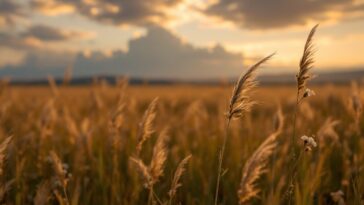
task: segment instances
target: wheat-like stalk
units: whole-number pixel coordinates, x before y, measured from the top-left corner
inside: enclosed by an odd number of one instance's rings
[[[167,151],[165,142],[167,138],[167,134],[165,129],[159,136],[153,150],[153,154],[152,159],[150,165],[150,171],[152,178],[152,184],[153,184],[158,181],[159,177],[163,175],[164,167],[165,162],[167,158]]]
[[[152,177],[150,173],[149,167],[146,165],[144,163],[141,159],[133,157],[130,157],[130,159],[137,167],[139,171],[144,179],[144,185],[147,189],[148,188],[151,186]]]
[[[53,163],[54,170],[58,179],[62,184],[62,186],[66,186],[67,184],[66,175],[65,171],[63,167],[63,163],[62,162],[58,156],[54,151],[51,151],[50,153]]]
[[[51,89],[51,90],[53,97],[58,97],[59,95],[59,91],[55,80],[52,76],[48,76],[48,82]]]
[[[324,123],[319,130],[318,129],[317,135],[321,143],[319,144],[324,144],[323,142],[325,138],[326,137],[330,138],[332,141],[336,143],[339,142],[339,136],[337,132],[335,131],[335,127],[341,122],[338,120],[334,120],[330,117],[328,117]]]
[[[260,191],[260,189],[256,187],[256,182],[262,174],[266,172],[266,168],[269,158],[272,154],[274,150],[277,146],[277,142],[276,140],[277,136],[282,132],[283,123],[279,123],[281,124],[277,130],[277,131],[272,134],[264,141],[247,161],[243,169],[242,173],[242,177],[239,190],[238,191],[239,204],[245,204],[252,198],[257,196]]]
[[[0,148],[0,176],[4,175],[3,174],[3,167],[6,155],[6,151],[13,137],[11,136],[8,137],[1,143]]]
[[[170,203],[168,204],[172,205],[173,199],[176,193],[178,188],[182,186],[181,182],[180,184],[180,179],[185,170],[185,167],[189,160],[192,156],[193,155],[189,155],[183,159],[179,164],[174,174],[171,187],[168,193],[168,194],[170,198]]]
[[[149,105],[146,111],[145,112],[141,122],[139,125],[139,129],[138,142],[136,149],[137,156],[139,156],[144,142],[149,138],[154,131],[153,124],[154,121],[156,116],[156,110],[158,99],[159,98],[155,98]]]
[[[251,108],[254,103],[251,99],[249,94],[252,89],[257,86],[256,75],[256,71],[259,67],[261,65],[270,59],[274,55],[274,53],[264,58],[249,68],[249,69],[245,74],[241,76],[234,87],[233,93],[230,102],[228,114],[228,119],[234,118],[235,117],[237,118],[243,115],[244,112],[250,111]]]
[[[139,172],[140,172],[144,179],[144,184],[147,189],[149,189],[149,194],[148,204],[150,203],[149,202],[153,202],[154,198],[158,200],[159,202],[159,198],[156,195],[153,190],[154,185],[164,173],[164,165],[167,158],[167,154],[166,141],[167,137],[166,130],[163,130],[159,136],[153,150],[153,153],[151,161],[149,165],[150,166],[145,165],[143,161],[137,156],[138,157],[130,157],[131,161],[135,163],[138,168]]]
[[[313,67],[314,60],[313,57],[314,51],[313,38],[317,28],[318,24],[311,29],[311,30],[307,38],[304,48],[303,54],[300,61],[299,66],[299,71],[296,76],[297,84],[296,101],[294,114],[293,119],[293,132],[290,138],[290,143],[289,141],[291,152],[291,158],[290,165],[293,166],[290,170],[291,170],[289,174],[290,178],[290,184],[286,193],[288,200],[288,204],[291,204],[292,195],[294,187],[295,175],[294,171],[298,167],[295,167],[297,163],[293,163],[298,160],[294,158],[296,157],[295,150],[295,145],[297,117],[299,105],[302,99],[308,96],[312,95],[313,91],[310,91],[306,94],[301,92],[306,88],[307,82],[313,77],[309,72]]]
[[[62,187],[64,196],[65,196],[66,203],[69,204],[69,200],[66,189],[67,189],[68,180],[67,175],[67,171],[63,168],[63,164],[59,157],[58,156],[54,151],[51,151],[50,154],[51,157],[53,162],[53,165],[56,176],[55,176],[56,178],[60,183]]]
[[[270,59],[274,55],[274,53],[264,58],[255,64],[251,67],[249,69],[245,74],[241,76],[234,87],[232,96],[230,102],[229,109],[227,115],[227,120],[223,144],[219,154],[218,174],[215,195],[215,205],[217,205],[219,190],[221,174],[222,174],[222,167],[228,132],[230,122],[232,118],[237,118],[242,116],[244,112],[248,112],[251,108],[254,103],[250,98],[249,92],[257,85],[256,76],[255,72],[259,67],[261,65]]]
[[[167,158],[167,151],[168,153],[165,143],[167,137],[165,129],[160,135],[153,149],[153,153],[151,161],[149,166],[145,165],[144,163],[140,158],[136,157],[131,157],[131,159],[137,166],[140,172],[145,180],[145,184],[149,186],[146,187],[150,187],[152,186],[158,181],[159,177],[163,175],[164,168],[164,164]]]
[[[12,136],[9,136],[1,143],[0,148],[0,174],[1,180],[3,177],[3,170],[5,158],[7,153],[6,152],[7,149],[13,137]],[[10,190],[11,187],[14,182],[14,180],[10,180],[6,182],[1,182],[0,187],[0,201],[3,201],[4,198],[6,193]]]
[[[312,29],[309,34],[304,47],[304,51],[300,61],[299,66],[300,68],[298,73],[296,76],[297,80],[297,84],[298,94],[302,92],[306,87],[307,83],[312,77],[312,76],[309,72],[313,67],[314,61],[313,57],[314,53],[314,49],[313,40],[314,35],[318,26],[319,25],[315,25]]]

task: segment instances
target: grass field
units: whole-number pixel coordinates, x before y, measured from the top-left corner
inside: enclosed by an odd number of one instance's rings
[[[1,86],[0,116],[1,156],[1,199],[6,204],[141,204],[214,204],[219,151],[224,137],[227,111],[232,90],[231,86],[200,86],[184,85],[162,86],[129,86],[122,83],[118,86],[110,86],[103,84],[82,87],[62,86],[53,87],[43,86],[24,87],[20,86]],[[249,199],[248,204],[287,204],[287,190],[292,190],[293,203],[298,205],[317,204],[363,204],[364,184],[364,146],[362,113],[354,105],[352,99],[363,99],[363,95],[355,94],[351,86],[326,85],[313,87],[317,95],[306,99],[299,105],[294,145],[299,156],[295,157],[293,167],[290,151],[290,139],[293,134],[293,118],[295,111],[295,86],[260,86],[251,96],[258,103],[240,119],[233,120],[229,129],[218,200],[222,204],[238,204],[243,168],[260,144],[282,124],[282,116],[277,114],[279,109],[284,117],[282,131],[276,138],[273,151],[268,157],[263,172],[254,183],[259,191],[256,196]],[[174,175],[179,163],[188,155],[192,157],[184,164],[185,169],[180,179],[180,185],[174,195],[170,192]],[[143,126],[143,114],[155,97],[159,97],[154,109],[154,116],[147,128]],[[310,151],[304,151],[305,145],[300,138],[302,135],[313,136],[318,145]],[[290,189],[290,167],[295,168],[294,189]],[[137,154],[141,133],[150,134]],[[153,175],[151,180],[147,178],[148,173]],[[140,173],[144,165],[146,173]],[[5,139],[12,136],[8,144]]]

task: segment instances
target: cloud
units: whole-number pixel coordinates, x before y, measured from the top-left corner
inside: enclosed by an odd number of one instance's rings
[[[73,12],[77,10],[80,14],[97,21],[118,25],[142,25],[157,24],[165,22],[173,18],[170,11],[184,0],[117,0],[119,1],[111,0],[36,0],[31,3],[32,8],[47,15],[55,15],[61,13]]]
[[[51,27],[43,25],[33,25],[35,26],[31,26],[28,30],[21,34],[24,37],[32,37],[38,39],[42,41],[63,41],[77,39],[83,39],[92,37],[92,34],[85,32],[68,30]]]
[[[362,18],[364,13],[363,4],[356,4],[357,1],[353,0],[274,0],[276,1],[268,0],[220,0],[201,11],[210,16],[216,17],[222,20],[231,22],[243,28],[258,29],[267,29],[287,27],[291,26],[304,25],[313,21],[316,22],[333,21],[340,20],[349,15],[359,12]]]
[[[17,20],[17,19],[22,18],[25,16],[25,13],[20,5],[15,3],[11,0],[1,0],[0,3],[0,26],[10,26],[14,25]]]
[[[35,9],[37,11],[46,15],[52,16],[62,14],[71,13],[75,11],[76,10],[74,5],[73,4],[61,1],[47,0],[32,0],[30,4],[31,8]]]
[[[7,66],[0,70],[0,75],[7,75],[16,78],[28,76],[32,76],[43,77],[50,74],[60,77],[66,67],[71,65],[73,68],[73,76],[79,77],[97,75],[103,74],[108,75],[127,75],[132,77],[165,78],[198,79],[226,77],[240,73],[243,65],[243,58],[241,54],[228,52],[220,44],[212,48],[199,48],[187,43],[183,42],[179,37],[167,30],[159,27],[149,27],[146,35],[129,41],[129,47],[128,51],[115,50],[110,54],[106,54],[99,51],[95,51],[87,54],[79,53],[75,54],[67,60],[54,57],[50,59],[43,53],[36,55],[32,52],[19,66]],[[45,59],[48,63],[43,63]],[[65,62],[68,62],[66,66]]]
[[[57,42],[81,39],[88,39],[94,36],[92,33],[86,32],[63,29],[42,25],[33,25],[28,27],[25,31],[14,33],[14,31],[6,32],[0,32],[0,47],[5,47],[17,49],[31,49],[43,47],[45,43],[52,42]]]
[[[17,65],[7,65],[0,69],[0,76],[5,77],[10,77],[18,79],[31,79],[44,78],[50,75],[58,76],[62,76],[64,72],[64,68],[69,65],[74,61],[74,54],[65,52],[57,52],[46,50],[37,50],[34,52],[29,52],[26,56],[21,64]]]
[[[34,38],[28,37],[20,37],[20,36],[8,33],[0,33],[0,48],[3,47],[4,47],[12,49],[19,49],[24,50],[37,48],[42,46],[43,45],[42,41],[39,40]]]

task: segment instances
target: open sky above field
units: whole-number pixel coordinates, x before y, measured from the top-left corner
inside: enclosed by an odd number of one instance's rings
[[[277,52],[275,58],[265,66],[265,72],[295,72],[309,30],[316,24],[320,24],[315,41],[317,50],[316,57],[316,69],[322,71],[364,69],[364,0],[179,0],[0,0],[0,76],[10,76],[16,78],[39,78],[47,75],[62,76],[66,68],[72,68],[73,76],[87,76],[99,74],[109,74],[126,75],[134,77],[198,79],[236,76],[246,67],[258,59],[273,52]]]

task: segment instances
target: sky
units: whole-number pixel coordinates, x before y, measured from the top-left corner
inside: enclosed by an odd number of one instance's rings
[[[0,76],[25,79],[41,78],[50,75],[61,77],[66,72],[71,72],[74,77],[101,75],[125,75],[131,77],[181,79],[203,79],[232,77],[238,75],[260,58],[276,52],[275,57],[264,66],[263,73],[296,72],[306,38],[313,25],[319,24],[315,39],[315,70],[319,72],[328,71],[364,69],[364,0],[150,0],[0,0]]]

